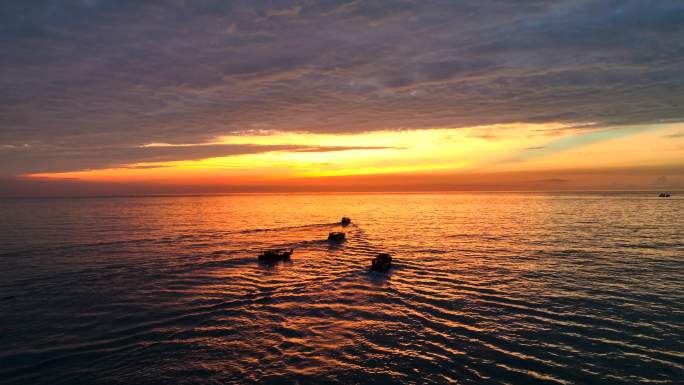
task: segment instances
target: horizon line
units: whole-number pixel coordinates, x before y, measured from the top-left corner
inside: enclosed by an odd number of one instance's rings
[[[586,194],[613,193],[620,193],[629,194],[663,192],[674,193],[684,193],[684,189],[673,189],[669,190],[657,189],[545,189],[512,190],[480,189],[471,190],[464,189],[443,190],[385,191],[365,191],[361,190],[355,191],[280,191],[262,192],[256,191],[250,192],[188,193],[165,193],[143,194],[100,194],[78,195],[25,195],[21,196],[15,195],[0,195],[0,199],[77,199],[100,198],[144,198],[167,197],[202,197],[266,195],[366,195],[405,195],[467,193],[483,193],[494,194],[517,193],[582,193]]]

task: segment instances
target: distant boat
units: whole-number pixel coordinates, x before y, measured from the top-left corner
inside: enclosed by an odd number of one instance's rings
[[[372,261],[371,270],[381,272],[385,272],[389,270],[391,266],[392,258],[389,253],[379,253]]]
[[[328,241],[333,242],[341,242],[345,240],[346,238],[346,234],[343,232],[330,232],[328,236]]]
[[[280,260],[285,260],[290,258],[293,253],[293,249],[292,248],[288,249],[272,249],[264,251],[258,257],[259,261],[266,262],[274,262]]]
[[[670,194],[668,193],[661,193],[660,192],[659,197],[670,197]]]
[[[351,223],[351,219],[348,217],[342,217],[341,221],[340,222],[342,226],[346,226],[350,224]]]

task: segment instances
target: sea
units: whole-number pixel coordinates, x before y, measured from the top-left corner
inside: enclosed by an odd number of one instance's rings
[[[661,199],[656,192],[574,192],[552,193],[509,192],[404,194],[264,194],[74,198],[0,198],[0,384],[594,384],[684,384],[684,193]],[[259,263],[257,255],[270,248],[293,248],[291,259],[269,264]],[[393,265],[387,273],[369,271],[371,259],[379,253],[392,253]],[[333,230],[346,232],[346,242],[332,243],[326,239]],[[339,225],[342,216],[351,217],[351,225]]]

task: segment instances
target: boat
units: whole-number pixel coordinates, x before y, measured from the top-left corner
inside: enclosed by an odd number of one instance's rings
[[[342,217],[341,221],[340,222],[342,226],[346,226],[350,224],[351,223],[351,219],[348,217]]]
[[[328,236],[328,241],[333,242],[341,242],[345,240],[346,238],[346,234],[343,232],[330,232]]]
[[[293,253],[293,249],[292,248],[288,249],[272,249],[263,251],[258,257],[259,261],[266,262],[274,262],[280,260],[285,260],[290,258]]]
[[[668,193],[661,193],[660,192],[659,197],[670,197],[670,194]]]
[[[389,270],[391,266],[392,258],[389,253],[379,253],[372,261],[371,270],[381,272],[385,272]]]

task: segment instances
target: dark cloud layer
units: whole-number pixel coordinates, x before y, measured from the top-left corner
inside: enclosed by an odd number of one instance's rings
[[[120,163],[141,145],[149,142],[200,143],[219,135],[255,129],[342,132],[433,127],[452,127],[512,122],[596,122],[603,125],[650,123],[684,120],[684,2],[678,1],[347,1],[120,1],[110,0],[52,1],[6,1],[0,3],[0,174],[58,169],[87,168]],[[100,152],[99,157],[84,155],[106,145],[111,150]],[[17,148],[23,148],[26,155],[7,161]],[[214,154],[214,148],[194,149],[198,155]],[[48,148],[49,158],[38,154]]]

